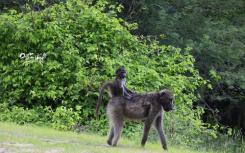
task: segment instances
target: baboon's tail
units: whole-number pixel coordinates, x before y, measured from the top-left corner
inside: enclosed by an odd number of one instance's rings
[[[104,83],[100,89],[99,93],[99,97],[97,101],[96,108],[96,116],[97,120],[99,116],[99,109],[101,102],[103,98],[104,91],[107,87],[108,89],[108,87],[110,84],[111,83],[107,82],[105,83]]]

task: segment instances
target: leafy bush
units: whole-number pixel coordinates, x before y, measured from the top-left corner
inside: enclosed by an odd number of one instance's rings
[[[52,126],[57,129],[67,130],[71,130],[78,121],[79,119],[79,113],[78,113],[71,108],[67,109],[66,107],[62,106],[58,107],[57,107],[56,111],[54,113],[52,120]]]
[[[0,117],[0,121],[9,121],[11,119],[10,112],[9,107],[8,109],[8,104],[4,103],[1,103],[0,106],[0,110],[1,114]]]
[[[7,103],[1,103],[0,106],[0,121],[16,122],[16,123],[20,124],[33,123],[43,125],[48,125],[52,122],[51,121],[53,114],[53,112],[50,107],[44,107],[46,108],[41,107],[37,107],[34,109],[30,109],[22,107],[14,106],[10,107]]]
[[[30,109],[22,107],[15,106],[9,107],[7,103],[3,103],[1,104],[0,105],[0,121],[4,121],[13,122],[20,124],[32,123],[40,125],[48,125],[60,130],[73,130],[75,126],[80,118],[79,112],[79,109],[74,110],[71,108],[67,108],[63,106],[57,107],[55,111],[51,109],[52,108],[46,106],[45,108],[41,107],[37,107],[34,109]]]
[[[201,95],[201,105],[207,108],[203,118],[206,122],[229,126],[233,128],[240,128],[245,132],[245,125],[241,124],[244,120],[241,114],[244,114],[245,108],[244,102],[245,100],[245,82],[244,53],[245,47],[244,43],[245,35],[244,7],[245,5],[244,0],[230,0],[226,1],[220,0],[212,1],[214,0],[169,0],[165,1],[161,0],[143,1],[128,0],[126,1],[112,0],[113,2],[117,2],[124,6],[124,10],[120,15],[128,21],[131,22],[137,22],[140,27],[133,32],[137,34],[150,35],[161,41],[161,43],[177,46],[184,48],[187,46],[193,48],[192,53],[197,60],[196,60],[195,64],[202,76],[210,81],[207,88],[202,88],[199,92]],[[213,114],[215,111],[210,111],[210,106],[212,110],[219,110],[220,113]],[[242,108],[237,111],[237,109],[230,111],[232,107],[235,108]],[[235,116],[232,112],[237,112]]]
[[[188,137],[195,137],[197,132],[204,132],[200,128],[203,124],[200,120],[201,109],[192,110],[192,101],[196,99],[194,92],[200,84],[205,83],[194,68],[194,59],[189,53],[189,49],[183,50],[169,46],[160,45],[156,42],[149,39],[142,39],[130,34],[127,27],[122,26],[123,21],[114,17],[109,13],[103,13],[94,7],[89,7],[78,0],[71,0],[65,3],[55,4],[39,12],[19,13],[12,11],[0,15],[0,41],[2,42],[0,46],[0,62],[1,78],[0,91],[1,103],[8,103],[10,108],[21,107],[25,107],[20,111],[41,107],[49,107],[56,111],[50,116],[45,117],[51,117],[54,127],[66,130],[70,129],[78,119],[79,114],[81,125],[90,125],[92,130],[103,131],[102,133],[107,130],[107,121],[104,114],[98,124],[94,119],[94,110],[100,84],[104,81],[114,77],[114,71],[120,65],[125,65],[128,72],[128,87],[139,92],[160,90],[166,88],[173,90],[175,94],[175,101],[178,108],[176,112],[166,114],[166,122],[175,121],[174,125],[167,125],[169,129],[173,126],[177,129],[171,132],[183,133],[190,131]],[[73,111],[78,104],[81,107],[79,112]],[[135,132],[129,123],[128,132]],[[100,110],[104,113],[104,108]],[[28,122],[33,120],[28,118]]]

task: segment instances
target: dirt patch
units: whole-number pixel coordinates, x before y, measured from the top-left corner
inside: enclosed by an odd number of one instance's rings
[[[6,142],[2,143],[2,145],[7,146],[22,147],[20,148],[27,147],[33,147],[33,144],[29,144],[17,143],[9,143]]]
[[[44,152],[45,153],[62,153],[63,151],[56,149],[51,149]]]
[[[33,149],[33,144],[17,143],[4,142],[0,144],[1,145],[0,149],[0,153],[31,153],[35,152],[34,147]]]

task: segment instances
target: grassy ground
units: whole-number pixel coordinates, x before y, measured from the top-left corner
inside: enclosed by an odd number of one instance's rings
[[[83,133],[79,134],[68,132],[57,131],[49,128],[43,127],[38,127],[29,125],[27,126],[22,126],[11,123],[4,123],[0,122],[0,153],[9,153],[16,152],[23,153],[27,152],[40,153],[77,153],[75,152],[84,153],[159,153],[168,152],[163,150],[159,144],[155,144],[148,142],[144,148],[140,147],[139,142],[134,142],[124,139],[120,139],[118,147],[111,147],[106,144],[106,137],[97,136],[97,135]],[[190,150],[186,148],[179,146],[169,146],[169,153],[201,153],[198,151]]]

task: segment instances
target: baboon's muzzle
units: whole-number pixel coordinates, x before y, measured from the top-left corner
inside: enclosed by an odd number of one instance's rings
[[[170,104],[163,106],[164,111],[168,112],[174,110],[175,110],[175,106],[171,103]]]

